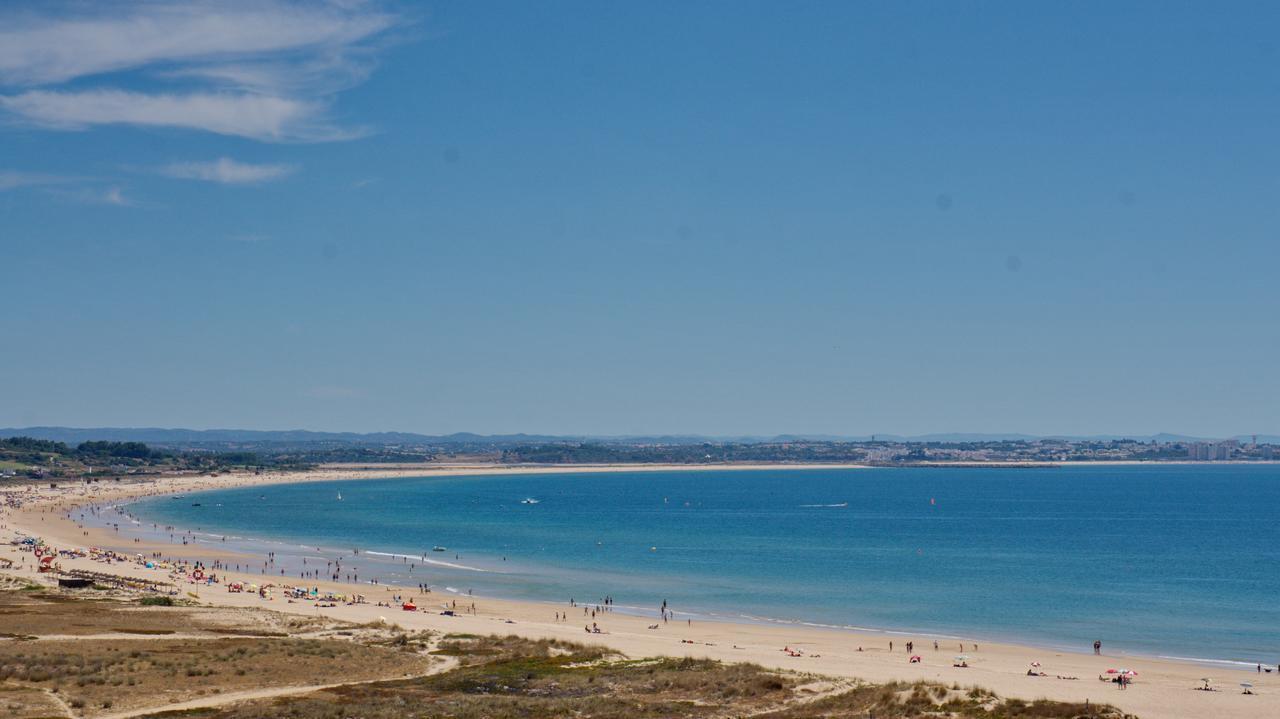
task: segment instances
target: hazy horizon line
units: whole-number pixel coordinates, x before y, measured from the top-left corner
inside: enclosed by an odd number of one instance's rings
[[[1257,432],[1210,435],[1168,432],[1126,433],[1101,432],[1086,434],[1064,433],[1043,434],[1024,432],[973,432],[957,431],[908,434],[891,432],[852,433],[822,432],[734,433],[670,432],[585,433],[575,432],[477,432],[466,430],[442,433],[407,430],[332,430],[297,428],[273,429],[256,429],[233,427],[93,426],[45,425],[0,428],[0,435],[17,437],[23,433],[165,433],[203,435],[215,434],[344,436],[353,438],[398,436],[406,438],[437,439],[472,437],[477,439],[518,438],[547,441],[593,440],[674,439],[728,441],[766,441],[788,439],[796,440],[865,442],[870,441],[1001,441],[1034,440],[1104,441],[1108,440],[1179,441],[1214,441],[1265,438],[1269,441],[1280,440],[1280,434]]]

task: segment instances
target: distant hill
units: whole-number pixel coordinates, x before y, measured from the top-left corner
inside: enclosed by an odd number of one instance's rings
[[[572,442],[589,442],[682,445],[705,443],[828,442],[863,442],[872,441],[954,443],[965,442],[1029,441],[1042,438],[1034,435],[1011,433],[943,433],[909,436],[886,434],[847,436],[820,434],[790,434],[770,436],[644,435],[618,436],[588,436],[524,434],[484,435],[466,432],[438,435],[398,432],[357,433],[353,432],[322,432],[306,430],[274,430],[151,428],[77,428],[53,426],[0,428],[0,437],[25,436],[75,445],[87,441],[143,442],[156,445],[188,445],[242,443],[338,443],[372,445],[481,445],[508,446],[518,444]],[[1162,443],[1201,441],[1215,441],[1211,438],[1164,433],[1146,436],[1132,435],[1058,436],[1044,438],[1077,441],[1102,441],[1128,439],[1144,442],[1155,440]],[[1280,444],[1279,435],[1257,435],[1260,443]],[[1240,435],[1233,438],[1248,443],[1252,435]]]
[[[398,432],[357,433],[351,432],[322,432],[306,430],[256,430],[222,429],[197,430],[178,428],[76,428],[48,426],[0,429],[0,436],[25,436],[74,444],[95,440],[120,441],[136,441],[154,444],[242,443],[265,442],[293,443],[328,442],[387,445],[392,444],[547,442],[562,439],[556,437],[526,434],[483,436],[469,433],[435,436]]]

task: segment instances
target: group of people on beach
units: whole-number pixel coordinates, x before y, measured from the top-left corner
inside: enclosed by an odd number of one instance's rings
[[[905,644],[905,651],[909,654],[914,653],[914,641],[907,641]],[[895,645],[894,640],[888,640],[888,646],[890,652],[894,651]],[[936,638],[933,642],[933,647],[934,651],[940,651],[940,646]],[[962,654],[965,650],[963,642],[959,642],[959,650]],[[978,648],[977,643],[972,643],[972,651],[977,652]]]

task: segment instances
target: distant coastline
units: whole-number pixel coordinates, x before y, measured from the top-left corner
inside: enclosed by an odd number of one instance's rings
[[[875,436],[867,438],[785,435],[768,438],[701,438],[694,436],[596,438],[531,435],[482,436],[462,433],[437,437],[399,433],[374,434],[293,432],[249,432],[238,430],[85,429],[38,427],[0,431],[0,477],[23,475],[33,478],[115,477],[138,474],[298,471],[319,467],[365,465],[386,470],[402,467],[430,470],[458,465],[501,468],[544,467],[663,467],[826,466],[927,467],[931,466],[1028,467],[1115,463],[1268,462],[1277,460],[1277,447],[1267,435],[1211,441],[1160,435],[1143,441],[1127,438],[1026,438],[1022,436],[948,435],[909,439]]]

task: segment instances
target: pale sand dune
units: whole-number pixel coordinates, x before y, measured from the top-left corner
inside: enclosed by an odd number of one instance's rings
[[[437,593],[424,597],[415,589],[309,581],[305,584],[344,593],[364,593],[370,602],[389,601],[394,592],[413,597],[424,611],[410,612],[370,604],[319,609],[307,602],[290,603],[279,597],[266,602],[251,594],[230,594],[221,587],[183,586],[184,591],[197,592],[201,601],[229,606],[257,606],[302,614],[324,614],[358,623],[385,618],[406,628],[475,633],[511,633],[604,645],[634,657],[661,655],[703,657],[875,681],[922,679],[987,687],[1004,696],[1109,703],[1145,718],[1280,717],[1280,673],[1263,674],[1166,660],[1128,656],[1093,656],[1088,648],[1078,654],[1025,646],[982,642],[976,652],[970,639],[964,642],[969,668],[951,667],[959,640],[941,640],[940,651],[933,650],[933,638],[788,626],[699,621],[690,626],[678,621],[648,630],[655,619],[604,613],[592,618],[564,604],[504,601],[486,598],[466,598],[465,605],[476,602],[478,615],[439,616],[442,604],[455,598],[462,609],[464,597]],[[147,547],[104,531],[80,528],[63,516],[74,505],[148,495],[254,484],[377,477],[579,471],[583,472],[723,469],[727,467],[504,467],[462,465],[372,472],[333,467],[303,473],[164,478],[136,484],[103,483],[88,490],[81,484],[39,491],[42,499],[17,511],[0,509],[0,539],[6,541],[18,531],[39,535],[59,547],[109,546],[131,554]],[[1096,678],[1106,668],[1125,666],[1141,673],[1126,692]],[[203,547],[159,544],[154,549],[191,559],[213,559],[215,553]],[[109,572],[163,581],[164,572],[115,563]],[[23,564],[25,573],[32,573],[31,557],[4,546],[0,554]],[[106,572],[104,565],[85,559],[62,560],[62,565]],[[1203,676],[1213,676],[1221,692],[1193,691]],[[922,664],[909,664],[903,644],[914,639]],[[1049,677],[1027,677],[1026,672],[1031,661],[1039,661]],[[583,627],[595,620],[608,634],[587,634]],[[224,573],[247,582],[262,582],[262,575]],[[1256,695],[1241,695],[1240,681],[1254,682]],[[782,651],[784,646],[802,650],[805,657],[791,657]],[[568,622],[554,622],[554,613],[568,611]],[[279,576],[272,581],[304,583]],[[1078,680],[1057,679],[1054,675],[1077,676]],[[892,640],[896,651],[887,651]]]

